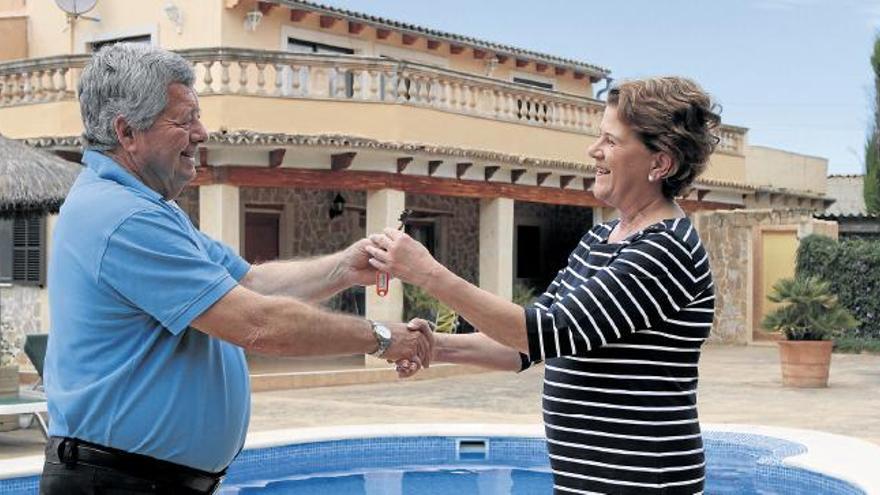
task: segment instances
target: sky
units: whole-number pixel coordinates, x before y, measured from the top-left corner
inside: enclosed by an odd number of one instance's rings
[[[864,171],[864,145],[873,113],[873,74],[869,62],[874,38],[880,29],[880,0],[409,0],[318,0],[324,4],[599,65],[611,71],[612,78],[623,79],[662,75],[683,75],[698,81],[721,105],[724,123],[750,128],[747,142],[829,159],[829,174],[858,174]]]

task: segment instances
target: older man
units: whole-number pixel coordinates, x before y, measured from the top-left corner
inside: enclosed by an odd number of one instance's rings
[[[318,301],[354,284],[368,284],[376,278],[364,247],[369,241],[363,240],[341,252],[316,259],[250,266],[231,249],[196,230],[184,212],[173,201],[194,177],[197,146],[206,139],[190,64],[174,53],[140,45],[118,44],[96,53],[82,74],[79,93],[84,129],[85,167],[64,204],[55,230],[54,253],[48,272],[53,327],[45,364],[51,433],[40,493],[211,493],[243,445],[249,418],[249,383],[243,350],[289,356],[371,353],[390,360],[415,358],[427,363],[433,343],[429,332],[409,330],[405,324],[383,324],[318,309],[306,302]]]

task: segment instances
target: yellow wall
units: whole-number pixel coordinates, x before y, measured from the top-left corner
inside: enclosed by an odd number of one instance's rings
[[[762,269],[761,273],[763,294],[761,310],[761,319],[779,305],[767,300],[767,295],[771,293],[773,285],[780,279],[793,277],[795,273],[796,253],[798,246],[797,229],[787,231],[766,230],[762,232]]]
[[[444,42],[435,50],[427,49],[427,38],[419,37],[413,45],[403,45],[401,33],[393,32],[384,40],[378,40],[374,27],[366,26],[358,35],[348,34],[348,23],[340,20],[331,28],[320,28],[320,15],[311,13],[298,22],[291,22],[288,8],[276,7],[263,17],[257,29],[251,32],[245,30],[243,21],[246,12],[254,7],[249,3],[243,2],[231,9],[224,8],[221,14],[223,46],[238,47],[272,50],[286,50],[285,27],[307,30],[309,34],[318,36],[327,35],[344,39],[324,42],[353,49],[360,55],[373,56],[379,55],[384,47],[409,51],[414,61],[418,61],[420,55],[445,59],[448,68],[476,75],[486,75],[486,64],[484,60],[474,59],[472,50],[466,48],[462,53],[454,55],[450,53],[449,44]],[[529,74],[541,79],[553,79],[557,90],[572,94],[592,97],[592,87],[588,78],[575,80],[571,71],[561,76],[555,76],[552,65],[542,73],[537,72],[532,64],[524,68],[515,68],[515,60],[511,57],[503,64],[499,64],[492,74],[494,78],[511,81],[511,71]]]
[[[82,19],[77,20],[74,27],[73,53],[86,53],[87,43],[103,38],[150,34],[155,44],[170,49],[217,46],[221,45],[219,15],[223,5],[217,1],[173,1],[183,15],[183,32],[178,35],[176,26],[169,20],[163,9],[169,2],[165,0],[153,0],[121,1],[99,1],[95,8],[85,15],[100,18],[98,22]],[[34,58],[71,53],[70,31],[65,30],[67,19],[65,13],[56,6],[54,1],[39,0],[27,2],[27,14],[30,18],[31,32],[29,57]]]
[[[23,16],[7,16],[0,13],[0,48],[0,61],[27,58],[27,17]]]
[[[741,156],[718,153],[716,152],[711,158],[706,170],[701,178],[735,182],[740,183],[744,182],[746,174],[745,167],[746,169],[745,159]]]
[[[746,150],[746,160],[748,164],[746,178],[746,182],[753,185],[825,193],[827,188],[827,159],[758,146],[749,146]]]

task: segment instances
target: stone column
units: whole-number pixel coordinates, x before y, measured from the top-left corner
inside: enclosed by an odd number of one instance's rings
[[[385,227],[397,228],[401,211],[405,208],[405,192],[391,189],[368,191],[366,202],[367,215],[366,224],[366,234],[381,233]],[[395,322],[401,321],[403,317],[403,286],[400,280],[395,279],[390,282],[388,294],[383,297],[378,296],[375,287],[366,287],[366,305],[365,312],[367,318],[380,321]],[[367,356],[366,363],[367,367],[388,367],[387,362]]]
[[[479,279],[480,287],[508,300],[512,297],[513,274],[514,210],[514,201],[509,198],[495,198],[491,199],[481,199],[480,205],[479,242]]]
[[[240,192],[239,187],[225,184],[199,186],[199,214],[200,230],[209,236],[228,245],[238,254],[241,250],[241,233]]]
[[[48,285],[40,289],[39,299],[40,307],[40,332],[48,332],[51,327],[51,320],[49,302]],[[46,224],[44,244],[45,246],[45,261],[46,265],[45,269],[48,270],[48,264],[52,255],[52,239],[58,218],[58,214],[51,214],[46,217]]]
[[[593,226],[598,225],[618,218],[617,212],[615,208],[599,206],[593,208]]]

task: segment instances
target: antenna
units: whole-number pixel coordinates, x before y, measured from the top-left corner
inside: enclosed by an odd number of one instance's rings
[[[77,17],[81,17],[86,13],[90,11],[95,7],[97,0],[55,0],[56,5],[70,16]]]

